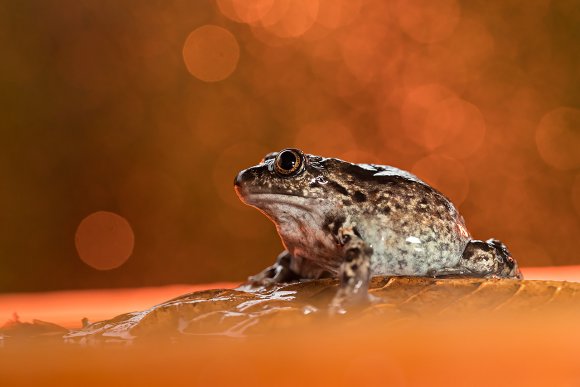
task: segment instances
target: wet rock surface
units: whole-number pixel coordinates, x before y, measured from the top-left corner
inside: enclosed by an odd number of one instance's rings
[[[143,311],[124,314],[111,319],[91,324],[80,330],[68,332],[63,338],[70,343],[111,342],[127,342],[155,337],[179,338],[206,336],[241,337],[300,329],[321,321],[341,320],[351,324],[364,324],[368,321],[391,324],[410,319],[420,319],[426,317],[441,317],[472,313],[476,315],[515,314],[544,314],[552,310],[569,313],[577,313],[580,309],[580,283],[548,281],[464,279],[440,279],[396,277],[374,277],[370,292],[377,299],[373,303],[339,316],[328,316],[327,306],[336,291],[337,280],[321,280],[281,285],[268,288],[215,289],[186,294]]]
[[[379,278],[373,279],[371,292],[378,301],[342,315],[329,316],[327,306],[336,291],[336,281],[326,280],[290,284],[264,289],[215,289],[186,294],[142,311],[125,314],[72,331],[43,321],[23,322],[16,317],[0,328],[0,386],[85,385],[89,386],[210,385],[269,385],[283,386],[310,385],[363,386],[370,385],[447,386],[458,380],[468,380],[470,385],[573,385],[580,377],[577,361],[580,347],[580,283],[567,282],[465,279]]]

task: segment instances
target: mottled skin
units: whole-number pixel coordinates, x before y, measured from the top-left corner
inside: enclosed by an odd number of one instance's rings
[[[366,287],[369,275],[418,276],[461,276],[521,278],[519,270],[506,247],[498,241],[490,240],[485,242],[472,240],[461,216],[450,201],[436,190],[409,173],[392,167],[372,164],[355,164],[337,159],[304,154],[295,148],[267,155],[260,164],[240,172],[235,180],[236,191],[243,202],[257,208],[273,221],[286,249],[278,258],[277,263],[250,279],[253,283],[282,282],[304,278],[339,277],[347,293],[340,302],[353,296],[353,286]],[[286,170],[279,168],[283,156],[287,164],[294,154],[301,168],[286,175]],[[357,276],[361,278],[358,285],[347,285],[348,280]],[[370,267],[370,273],[360,276],[366,262]]]

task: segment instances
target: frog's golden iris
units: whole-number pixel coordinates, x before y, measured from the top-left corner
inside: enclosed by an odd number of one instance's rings
[[[295,175],[302,171],[304,162],[304,155],[300,150],[296,149],[289,148],[283,150],[277,154],[275,159],[274,166],[275,171],[280,175],[286,177],[290,176]]]

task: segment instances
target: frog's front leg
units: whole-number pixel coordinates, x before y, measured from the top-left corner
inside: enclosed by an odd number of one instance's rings
[[[342,246],[343,260],[339,269],[339,275],[340,283],[338,291],[331,302],[329,308],[331,314],[344,314],[347,307],[366,304],[370,300],[368,292],[371,271],[370,266],[371,257],[373,253],[373,249],[362,239],[356,228],[345,224],[338,230],[337,241]]]
[[[300,276],[291,269],[292,255],[286,250],[281,253],[278,256],[275,263],[257,274],[248,278],[247,284],[255,286],[260,286],[269,285],[277,283],[285,283],[299,280]]]

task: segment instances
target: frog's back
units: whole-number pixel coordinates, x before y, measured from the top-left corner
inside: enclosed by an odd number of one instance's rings
[[[374,273],[388,275],[428,275],[441,269],[455,266],[459,261],[470,237],[462,218],[454,206],[445,196],[410,173],[392,167],[379,165],[368,165],[376,170],[373,174],[373,179],[364,181],[362,189],[368,194],[364,203],[359,203],[360,212],[356,222],[364,238],[372,244],[374,250],[372,269]],[[367,165],[362,165],[361,168],[367,168]]]

